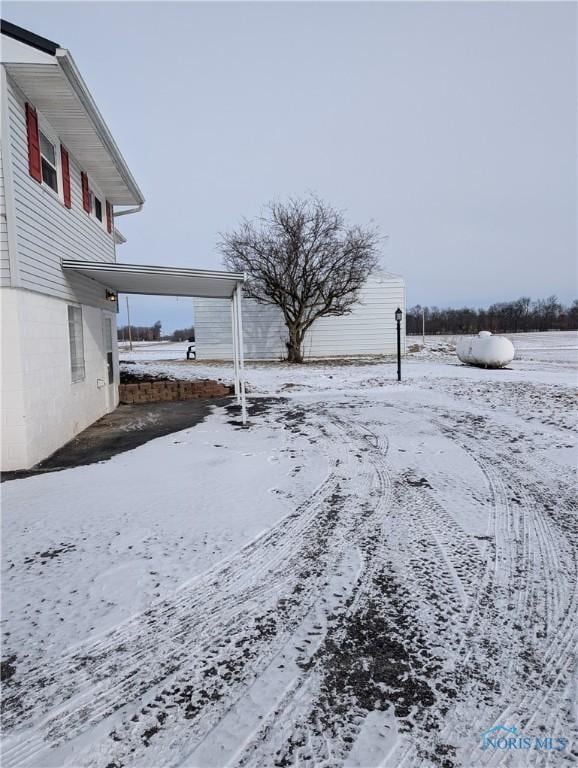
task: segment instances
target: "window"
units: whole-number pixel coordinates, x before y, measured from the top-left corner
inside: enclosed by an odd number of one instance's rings
[[[68,306],[68,318],[70,349],[71,369],[72,383],[83,381],[85,377],[84,344],[83,343],[83,326],[82,311],[81,307],[75,306]]]
[[[108,383],[109,385],[114,383],[114,369],[113,346],[114,341],[113,336],[113,325],[112,318],[108,316],[105,316],[103,326],[104,348],[107,362],[108,378]]]
[[[82,172],[81,176],[82,180],[83,202],[84,209],[90,216],[98,221],[103,229],[108,230],[108,221],[105,221],[105,211],[104,196],[100,190],[93,186],[92,182],[90,183],[86,173]]]
[[[100,200],[95,196],[93,196],[94,198],[94,213],[97,219],[101,222],[103,221],[103,217],[102,204]]]
[[[40,130],[39,132],[42,176],[42,182],[49,186],[53,191],[58,192],[58,177],[57,168],[56,149],[54,144],[48,139],[44,133]]]

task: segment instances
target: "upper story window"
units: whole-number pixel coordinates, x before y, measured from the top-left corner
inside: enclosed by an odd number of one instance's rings
[[[101,222],[103,221],[103,213],[102,204],[100,200],[97,196],[93,194],[93,211],[96,218]]]
[[[87,205],[85,205],[85,209],[90,216],[98,221],[100,226],[102,226],[106,231],[108,228],[108,223],[104,218],[105,207],[103,202],[104,198],[99,190],[89,185],[88,177],[84,173],[84,178],[86,179],[85,188],[85,192],[87,196]]]
[[[40,149],[41,157],[42,182],[46,184],[58,194],[58,177],[57,162],[56,147],[43,131],[39,130]]]
[[[28,145],[28,156],[30,176],[57,196],[67,209],[71,209],[73,205],[71,183],[71,164],[68,150],[61,144],[57,135],[48,123],[29,102],[25,102],[25,110]],[[86,172],[81,170],[82,205],[85,211],[98,222],[100,227],[110,234],[114,232],[112,205],[107,201],[97,186],[90,183]]]

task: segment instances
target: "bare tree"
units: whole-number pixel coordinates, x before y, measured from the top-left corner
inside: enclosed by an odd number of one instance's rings
[[[314,196],[306,199],[291,199],[287,203],[271,202],[266,205],[263,214],[254,222],[243,220],[238,230],[221,236],[219,245],[227,268],[248,273],[247,294],[261,303],[275,305],[282,311],[288,331],[287,349],[289,362],[303,362],[303,343],[306,332],[317,318],[325,316],[339,316],[349,313],[357,299],[360,288],[377,265],[377,247],[379,240],[377,229],[347,226],[342,214]]]

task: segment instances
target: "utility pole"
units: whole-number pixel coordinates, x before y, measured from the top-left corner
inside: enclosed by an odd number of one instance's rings
[[[425,347],[425,312],[423,306],[422,309],[422,346]]]
[[[131,351],[133,350],[132,343],[132,338],[131,327],[130,318],[129,301],[128,296],[126,296],[127,318],[128,326],[129,346],[129,350]]]

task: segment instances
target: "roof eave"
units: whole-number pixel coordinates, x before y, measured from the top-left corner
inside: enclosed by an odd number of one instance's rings
[[[59,48],[55,52],[56,61],[87,113],[101,142],[112,159],[119,174],[134,197],[134,203],[141,206],[145,200],[122,155],[78,70],[72,57],[67,49]]]
[[[119,245],[123,244],[127,242],[127,239],[115,226],[114,231],[114,235],[115,243]]]

